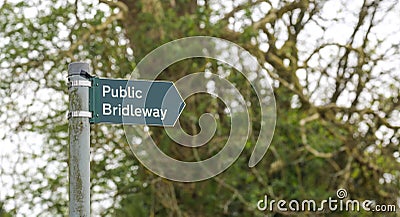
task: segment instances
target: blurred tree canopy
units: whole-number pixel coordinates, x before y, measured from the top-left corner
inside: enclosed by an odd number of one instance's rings
[[[122,126],[91,125],[91,199],[93,216],[257,216],[308,215],[304,213],[263,212],[256,209],[257,201],[267,195],[272,199],[310,199],[321,200],[336,196],[336,189],[343,188],[347,190],[351,199],[374,199],[379,204],[397,204],[400,193],[400,155],[399,151],[400,125],[400,51],[400,4],[393,0],[326,1],[302,0],[244,0],[232,1],[200,0],[127,0],[73,1],[45,0],[41,1],[2,1],[0,8],[0,136],[3,148],[12,145],[13,149],[0,155],[0,202],[0,216],[7,216],[2,209],[14,216],[65,216],[68,212],[68,124],[66,116],[68,105],[66,71],[68,63],[75,61],[85,61],[91,64],[94,75],[112,78],[128,78],[138,62],[152,50],[164,43],[183,37],[199,35],[216,36],[236,43],[253,54],[271,77],[277,103],[278,118],[274,138],[266,156],[255,168],[248,168],[247,163],[256,140],[260,123],[259,108],[252,108],[251,117],[253,124],[252,134],[241,157],[225,172],[210,180],[194,183],[177,183],[160,178],[142,167],[130,151]],[[199,129],[198,118],[205,112],[215,113],[220,117],[216,134],[208,145],[195,150],[202,159],[209,157],[222,148],[229,134],[229,118],[225,113],[222,101],[200,93],[189,98],[180,120],[181,125],[189,134],[196,134]],[[208,70],[214,73],[225,73],[228,80],[235,84],[248,102],[257,105],[257,99],[244,77],[217,61],[205,59],[184,60],[166,69],[160,78],[174,81],[190,73]],[[151,128],[153,138],[167,154],[177,159],[189,161],[196,160],[191,149],[178,146],[159,128]],[[355,214],[343,212],[314,213],[314,215],[343,216]],[[374,213],[359,212],[356,216],[373,216]]]

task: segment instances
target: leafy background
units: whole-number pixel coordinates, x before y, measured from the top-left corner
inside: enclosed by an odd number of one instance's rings
[[[259,62],[270,76],[277,103],[277,124],[275,134],[268,153],[256,167],[249,169],[247,165],[259,128],[259,108],[252,108],[253,131],[245,150],[235,164],[223,173],[209,180],[195,183],[176,183],[157,177],[140,165],[131,152],[125,138],[122,126],[91,125],[91,200],[93,216],[278,216],[286,215],[345,216],[375,216],[377,213],[333,212],[321,213],[262,212],[256,209],[256,203],[266,195],[274,199],[309,199],[322,200],[335,195],[338,188],[347,189],[350,199],[374,199],[379,204],[398,204],[400,191],[400,161],[399,144],[400,130],[399,72],[400,4],[393,0],[322,1],[310,0],[251,0],[227,1],[205,0],[175,0],[61,1],[57,0],[25,1],[0,1],[0,216],[65,216],[68,212],[68,122],[66,116],[68,101],[66,78],[68,64],[75,61],[89,62],[94,75],[113,78],[128,78],[136,65],[147,53],[166,42],[187,36],[204,35],[227,39],[247,49]],[[229,118],[225,113],[222,101],[200,94],[190,98],[180,120],[182,126],[190,135],[198,132],[198,117],[206,111],[219,115],[219,121],[216,135],[207,147],[196,150],[202,159],[210,156],[222,147],[229,133]],[[174,81],[190,73],[204,71],[222,74],[240,90],[246,100],[255,104],[257,99],[243,76],[218,62],[206,59],[194,59],[180,62],[165,70],[161,77]],[[193,151],[179,147],[166,136],[162,129],[150,127],[154,138],[165,152],[176,159],[195,160]],[[397,213],[378,213],[386,217]]]

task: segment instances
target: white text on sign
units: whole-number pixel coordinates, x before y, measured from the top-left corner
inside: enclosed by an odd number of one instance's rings
[[[149,117],[160,118],[160,120],[164,120],[167,113],[167,109],[157,108],[136,108],[133,104],[129,104],[122,106],[121,104],[115,105],[110,104],[112,103],[103,103],[102,108],[102,114],[105,116],[119,116],[142,117]],[[102,92],[102,97],[120,98],[143,99],[143,90],[137,89],[133,86],[129,86],[126,88],[119,86],[119,88],[113,88],[108,85],[103,85]]]

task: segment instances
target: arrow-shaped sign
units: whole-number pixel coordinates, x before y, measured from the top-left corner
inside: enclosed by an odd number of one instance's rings
[[[139,124],[161,126],[173,126],[177,120],[185,105],[183,100],[172,82],[166,81],[127,80],[117,79],[107,79],[92,77],[92,88],[90,88],[90,106],[92,114],[91,123],[135,124]]]

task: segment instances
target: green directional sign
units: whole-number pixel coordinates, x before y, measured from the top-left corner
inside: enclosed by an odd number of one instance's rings
[[[161,126],[173,126],[177,120],[185,105],[183,100],[172,82],[166,81],[127,80],[117,79],[107,79],[92,77],[92,88],[90,88],[90,107],[92,114],[91,123],[133,124],[139,124]]]

